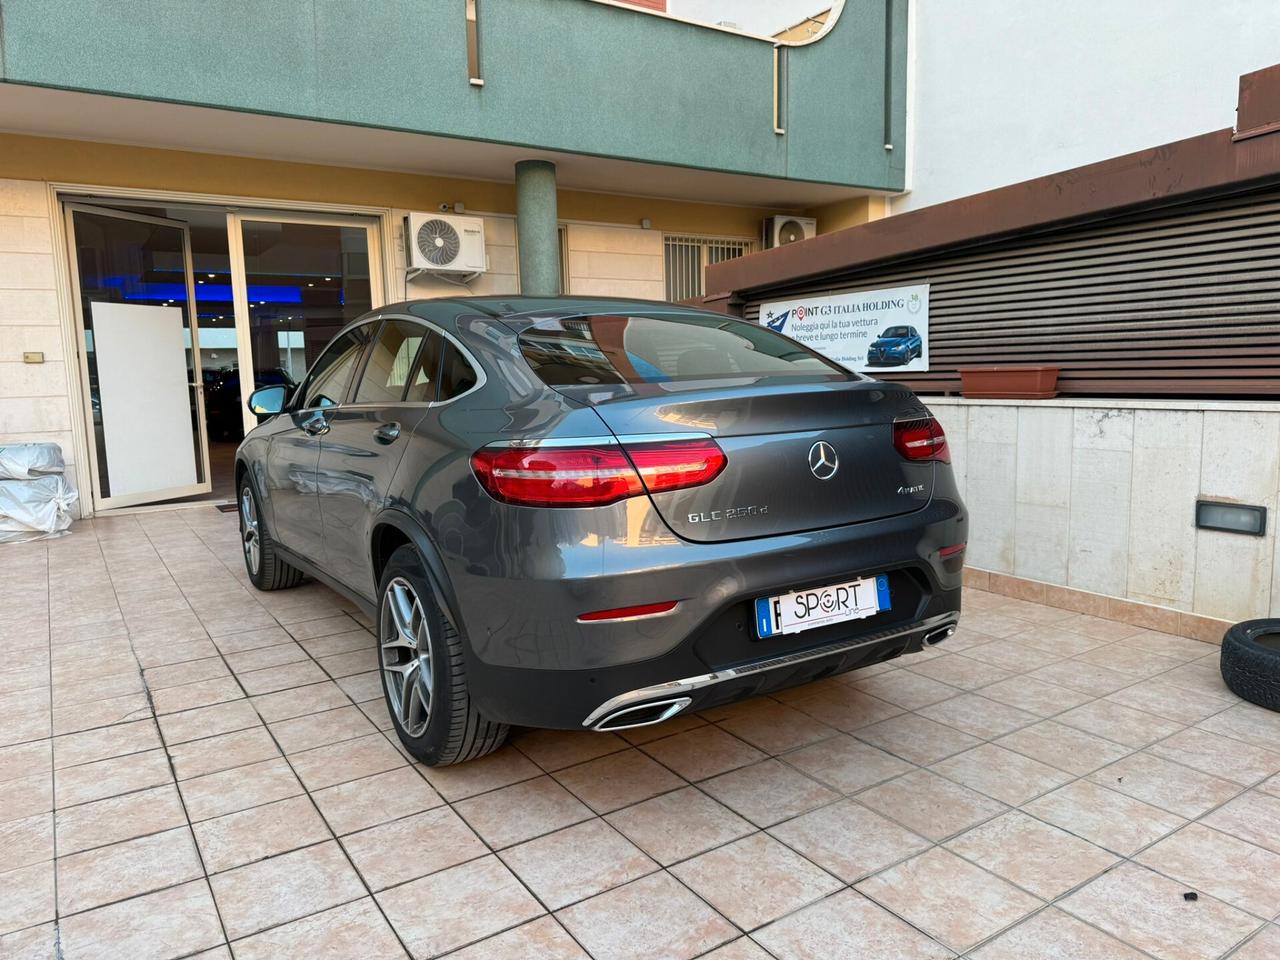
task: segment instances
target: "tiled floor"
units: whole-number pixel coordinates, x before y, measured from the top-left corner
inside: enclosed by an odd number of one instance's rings
[[[625,735],[524,731],[496,756],[434,772],[407,762],[386,729],[371,637],[346,603],[316,584],[268,595],[246,588],[233,517],[203,508],[81,523],[69,538],[0,550],[0,956],[7,958],[329,957],[592,958],[1014,958],[1276,958],[1280,945],[1280,716],[1235,700],[1218,679],[1216,647],[988,594],[968,594],[963,628],[943,647],[889,664]]]

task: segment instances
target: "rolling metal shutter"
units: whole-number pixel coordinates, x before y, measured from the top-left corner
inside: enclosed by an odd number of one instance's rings
[[[757,320],[761,302],[803,295],[820,295],[925,282],[930,283],[930,372],[877,377],[902,382],[921,392],[958,392],[960,366],[1028,364],[1060,366],[1059,390],[1063,395],[1220,397],[1280,395],[1280,191],[1221,198],[1114,218],[1083,226],[850,271],[763,293],[753,290],[743,315]]]

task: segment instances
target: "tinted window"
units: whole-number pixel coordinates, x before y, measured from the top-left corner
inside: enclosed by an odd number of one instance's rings
[[[354,399],[355,403],[394,403],[400,401],[410,380],[413,365],[427,330],[423,325],[404,320],[389,320],[384,322],[371,349]]]
[[[738,378],[746,376],[850,376],[848,372],[806,347],[761,326],[734,319],[697,316],[596,316],[544,322],[520,334],[520,343],[525,358],[544,381],[551,386],[660,383],[672,381]]]
[[[343,402],[346,392],[363,351],[372,335],[373,324],[366,323],[344,334],[332,342],[324,351],[311,370],[304,386],[302,408],[331,406]]]
[[[420,348],[411,374],[405,399],[411,402],[430,402],[436,399],[437,385],[440,363],[440,352],[442,337],[434,332],[428,332]]]
[[[442,366],[439,399],[443,401],[460,395],[475,386],[477,382],[477,373],[461,352],[453,343],[447,341]]]

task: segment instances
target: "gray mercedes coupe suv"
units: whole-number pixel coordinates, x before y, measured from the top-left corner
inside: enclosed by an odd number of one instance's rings
[[[289,587],[308,574],[348,596],[374,619],[384,694],[398,736],[412,754],[431,766],[473,759],[499,747],[510,725],[606,731],[640,726],[893,658],[950,636],[958,619],[968,516],[953,479],[945,435],[928,410],[908,389],[854,374],[785,336],[757,324],[669,304],[606,299],[513,297],[424,300],[390,305],[351,322],[328,344],[298,387],[267,385],[250,396],[250,408],[263,419],[237,452],[236,474],[242,539],[249,578],[262,591]]]

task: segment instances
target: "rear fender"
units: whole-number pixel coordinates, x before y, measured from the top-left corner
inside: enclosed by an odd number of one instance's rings
[[[465,635],[459,616],[456,595],[438,551],[431,539],[419,523],[403,511],[389,507],[376,516],[370,527],[370,531],[376,531],[383,526],[390,526],[400,532],[415,546],[425,565],[438,606],[456,630],[461,634]],[[373,544],[370,543],[370,557],[374,556]],[[375,583],[375,603],[377,587]]]

